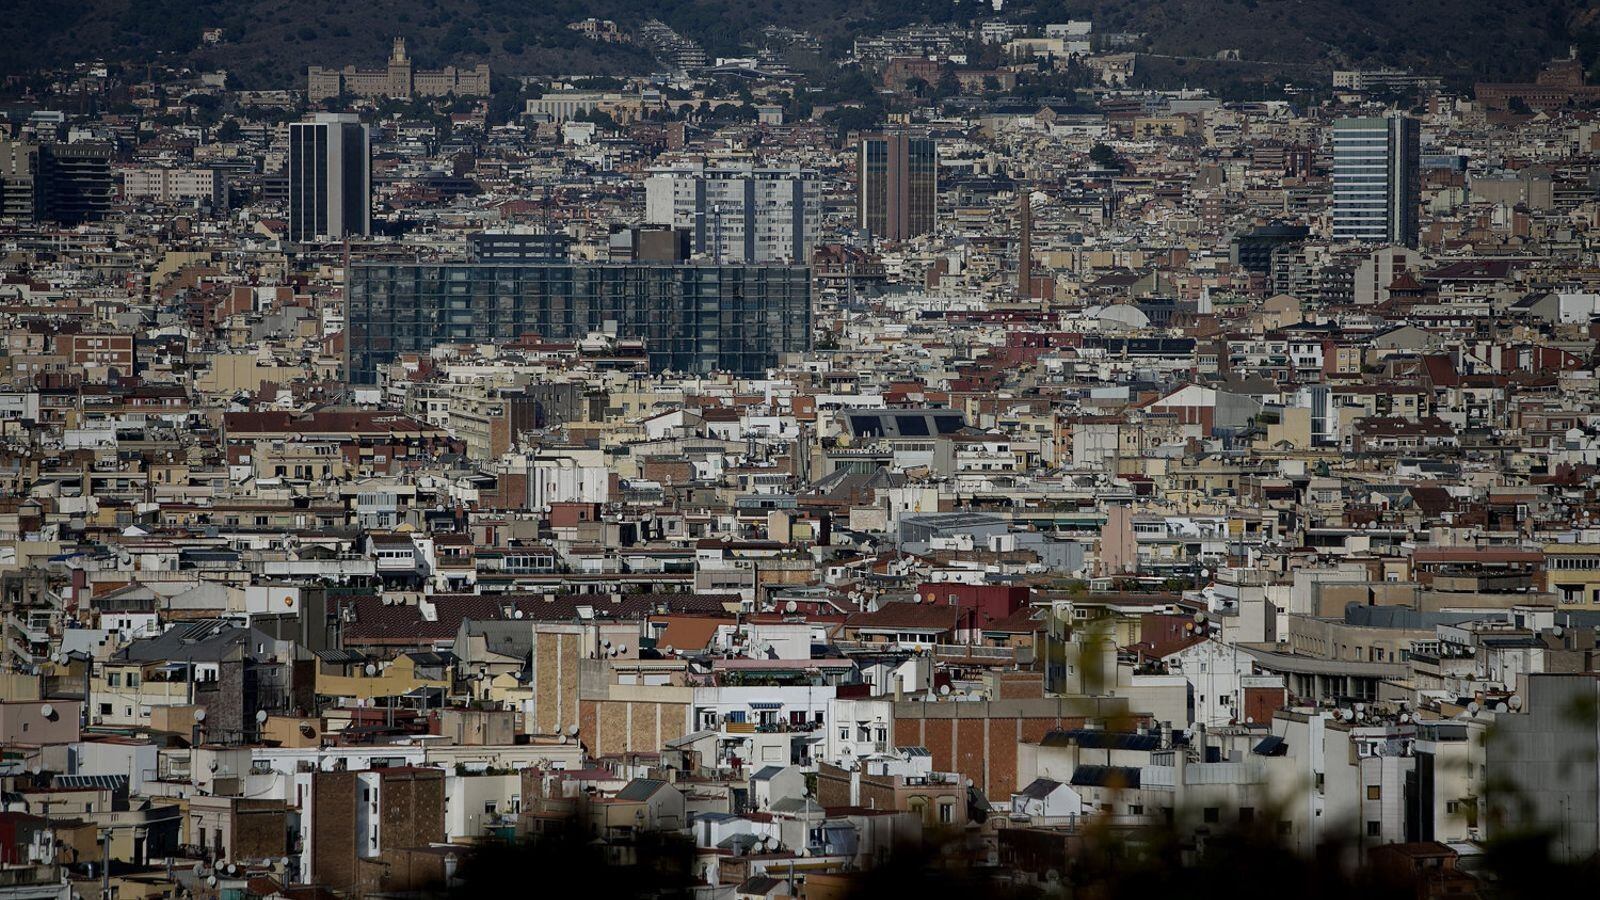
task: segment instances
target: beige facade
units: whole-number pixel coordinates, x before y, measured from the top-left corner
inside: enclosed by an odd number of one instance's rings
[[[479,64],[471,69],[459,69],[451,65],[439,70],[417,70],[407,55],[403,38],[395,38],[393,51],[385,69],[360,70],[351,65],[338,70],[314,66],[308,68],[307,95],[312,103],[346,94],[369,98],[441,97],[452,94],[459,97],[488,96],[490,92],[490,71],[487,64]]]

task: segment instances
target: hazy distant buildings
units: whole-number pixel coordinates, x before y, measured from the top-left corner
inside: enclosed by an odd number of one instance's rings
[[[324,114],[316,115],[312,122],[291,123],[288,180],[290,198],[289,241],[333,240],[370,233],[370,137],[366,126],[353,114]]]
[[[814,174],[798,168],[759,168],[748,165],[718,166],[689,164],[653,169],[646,179],[646,218],[649,223],[690,229],[692,252],[726,262],[806,262],[817,229],[820,212],[819,188]]]
[[[1386,93],[1407,93],[1422,90],[1438,90],[1442,82],[1438,77],[1419,75],[1405,70],[1389,69],[1368,70],[1336,70],[1333,74],[1333,84],[1335,88],[1361,92]]]
[[[858,202],[859,226],[879,239],[897,241],[933,231],[936,225],[937,177],[937,153],[934,139],[901,134],[863,136],[859,149],[858,168]]]
[[[1575,57],[1551,61],[1540,70],[1534,82],[1520,83],[1478,83],[1475,87],[1475,98],[1480,105],[1490,110],[1537,111],[1553,112],[1573,104],[1586,104],[1600,100],[1600,85],[1587,84],[1583,63]]]
[[[346,94],[358,97],[379,98],[441,97],[451,95],[459,97],[490,95],[490,70],[487,64],[480,64],[468,70],[449,66],[439,70],[417,70],[407,54],[403,37],[394,40],[391,56],[385,68],[374,70],[360,70],[350,65],[338,70],[314,66],[308,67],[307,96],[313,102]]]
[[[1388,117],[1338,119],[1333,126],[1333,240],[1340,241],[1417,245],[1420,203],[1420,129],[1416,119],[1397,115]]]

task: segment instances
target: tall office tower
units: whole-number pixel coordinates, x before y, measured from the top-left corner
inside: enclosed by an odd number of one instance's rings
[[[355,115],[321,113],[311,122],[291,123],[288,183],[290,196],[289,241],[296,242],[318,240],[339,240],[348,236],[369,234],[371,195],[370,170],[370,143],[368,130]]]
[[[52,143],[41,146],[39,165],[42,184],[42,218],[68,225],[100,220],[110,213],[115,188],[110,166],[112,148],[107,143]]]
[[[45,221],[71,225],[102,219],[109,213],[114,193],[114,184],[110,166],[112,151],[110,145],[97,143],[35,143],[23,141],[0,141],[0,215],[17,221]]]
[[[1333,130],[1333,240],[1398,244],[1414,248],[1418,241],[1420,194],[1420,130],[1417,120],[1396,114],[1385,118],[1352,118],[1336,120]]]
[[[820,212],[820,195],[815,174],[798,168],[759,168],[748,165],[685,164],[652,169],[645,180],[647,223],[690,229],[691,252],[705,255],[719,262],[808,262]]]
[[[877,238],[896,241],[933,231],[936,226],[937,177],[937,154],[934,139],[901,134],[865,136],[860,145],[858,165],[858,197],[859,225]]]

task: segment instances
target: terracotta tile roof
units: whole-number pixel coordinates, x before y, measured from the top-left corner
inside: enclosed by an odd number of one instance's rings
[[[964,610],[947,605],[892,602],[884,605],[875,611],[853,614],[847,621],[847,626],[853,628],[895,628],[955,630]]]

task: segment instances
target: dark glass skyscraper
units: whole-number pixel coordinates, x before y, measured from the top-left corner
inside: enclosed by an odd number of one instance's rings
[[[370,143],[367,129],[356,116],[347,114],[318,114],[312,122],[291,123],[288,180],[290,197],[289,240],[295,242],[319,240],[339,240],[347,236],[363,236],[370,233]]]
[[[933,231],[936,225],[937,181],[937,153],[934,139],[901,134],[863,136],[859,152],[858,169],[858,201],[859,225],[877,238],[896,241]]]
[[[574,262],[525,265],[357,263],[348,268],[349,378],[354,383],[373,383],[377,368],[402,353],[427,351],[437,344],[506,341],[532,333],[551,340],[574,340],[613,326],[618,337],[643,340],[651,369],[707,373],[719,370],[752,377],[779,363],[779,355],[808,349],[811,323],[811,272],[806,266]]]

